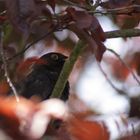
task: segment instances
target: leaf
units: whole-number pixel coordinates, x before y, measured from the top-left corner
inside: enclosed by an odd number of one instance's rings
[[[133,7],[131,6],[138,5],[140,4],[139,1],[125,0],[109,0],[109,1],[101,3],[101,5],[102,7],[107,9],[111,9],[115,10],[115,8],[124,8],[117,11],[115,12],[119,14],[120,15],[115,14],[117,15],[113,15],[113,19],[116,24],[122,29],[128,29],[136,27],[139,23],[140,19],[139,8],[135,7]]]
[[[47,34],[48,32],[48,35],[50,31],[53,30],[54,30],[53,21],[52,23],[51,19],[47,21],[43,21],[33,22],[31,26],[31,29],[30,29],[33,36],[37,38],[41,37]]]
[[[125,81],[130,73],[128,69],[121,63],[123,62],[120,62],[120,60],[110,57],[106,59],[109,59],[106,61],[109,61],[108,64],[111,64],[111,68],[113,76],[118,80],[123,81]]]
[[[36,10],[36,4],[35,6],[34,0],[27,0],[29,1],[25,0],[5,0],[7,9],[7,14],[10,20],[10,21],[13,25],[15,30],[16,30],[23,33],[24,35],[28,35],[29,33],[29,28],[30,24],[29,24],[31,20],[37,16],[38,12],[37,8]]]
[[[72,21],[71,24],[67,27],[71,30],[76,33],[77,36],[81,39],[88,43],[88,44],[93,50],[95,54],[97,60],[100,61],[101,61],[103,55],[106,49],[103,43],[102,42],[106,40],[105,34],[103,30],[95,16],[92,16],[85,11],[79,11],[73,8],[67,8],[67,10],[66,10],[68,14],[71,18]]]
[[[20,132],[20,125],[21,121],[19,117],[22,114],[24,116],[28,115],[26,114],[32,111],[33,109],[33,104],[29,101],[25,99],[21,99],[20,97],[20,101],[18,104],[15,99],[15,98],[11,97],[13,98],[7,98],[9,99],[4,98],[0,98],[0,130],[1,128],[4,132],[15,140],[20,140],[18,139],[23,140],[29,140],[28,137]],[[20,107],[20,111],[19,109]],[[28,116],[29,118],[29,115]]]
[[[122,29],[130,29],[135,27],[139,24],[140,18],[140,14],[131,13],[133,14],[129,15],[122,14],[115,17],[114,18],[114,22]]]
[[[102,124],[94,121],[91,121],[83,120],[79,118],[71,118],[71,119],[68,126],[66,127],[68,127],[68,131],[72,136],[78,140],[109,140],[109,133],[107,129],[103,123]]]
[[[49,99],[37,104],[37,102],[33,102],[32,100],[28,100],[24,98],[20,97],[19,96],[19,101],[18,103],[14,97],[9,97],[7,98],[0,98],[0,129],[2,130],[13,139],[16,140],[38,140],[42,138],[45,134],[47,127],[51,120],[54,119],[66,120],[68,116],[68,109],[65,103],[62,101],[58,99]],[[38,132],[38,128],[39,126],[40,130]]]
[[[6,81],[2,81],[1,83],[0,81],[0,96],[5,96],[8,92],[10,88],[8,83]]]
[[[65,10],[69,13],[68,14],[79,28],[84,29],[89,28],[91,26],[92,22],[92,16],[87,13],[88,12],[83,11],[79,11],[73,8],[70,7]]]

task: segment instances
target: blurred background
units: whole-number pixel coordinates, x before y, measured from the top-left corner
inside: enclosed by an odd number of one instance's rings
[[[111,139],[117,139],[122,135],[126,135],[128,132],[133,133],[133,129],[139,127],[140,124],[138,119],[135,118],[139,116],[139,112],[135,111],[135,106],[139,106],[140,102],[139,100],[132,100],[135,99],[139,99],[140,93],[140,88],[137,79],[140,80],[140,48],[139,44],[140,38],[138,37],[133,37],[129,38],[113,38],[107,39],[104,43],[107,49],[100,64],[100,66],[92,52],[90,47],[87,47],[81,54],[76,62],[69,78],[70,84],[70,97],[67,103],[73,112],[78,112],[90,120],[99,120],[104,121],[110,131]],[[9,61],[8,66],[10,76],[14,82],[18,81],[24,74],[25,70],[18,69],[21,64],[25,61],[31,58],[39,57],[46,53],[51,52],[58,52],[62,53],[67,56],[69,56],[77,41],[78,41],[78,37],[70,30],[64,29],[64,30],[55,32],[54,34],[49,35],[45,38],[42,39],[33,45],[18,57],[16,57]],[[101,26],[105,32],[114,30],[134,28],[139,28],[139,25],[136,19],[137,16],[129,15],[115,15],[95,14]],[[4,24],[4,28],[6,35],[4,39],[4,48],[6,53],[6,57],[9,58],[13,56],[23,49],[23,44],[24,42],[21,37],[10,24],[6,22],[6,24]],[[31,37],[29,37],[27,46],[33,40],[35,40],[44,34],[44,32],[48,27],[45,22],[41,22],[41,23],[33,25],[32,32],[33,33]],[[66,7],[61,3],[55,6],[55,10],[56,14],[62,12]],[[0,78],[1,83],[3,83],[4,77],[3,79],[4,72],[1,63]],[[127,117],[135,117],[127,121],[128,123],[127,127],[125,123]],[[2,14],[4,7],[2,4],[0,12]],[[104,10],[100,6],[98,10]],[[109,49],[114,50],[109,52]],[[119,55],[115,55],[116,52]],[[78,2],[72,1],[76,3]]]

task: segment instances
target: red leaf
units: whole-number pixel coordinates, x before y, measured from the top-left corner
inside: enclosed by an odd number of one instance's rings
[[[140,14],[136,14],[132,13],[131,15],[127,15],[123,14],[119,15],[114,18],[114,22],[122,29],[128,29],[136,27],[139,23],[140,19]]]
[[[33,18],[37,16],[38,10],[36,8],[36,4],[35,6],[34,0],[11,0],[13,1],[9,0],[4,1],[6,2],[7,12],[9,18],[14,27],[14,29],[23,33],[26,35],[28,35],[29,31],[29,23],[32,19]]]
[[[112,65],[112,70],[113,76],[116,76],[114,77],[120,80],[125,81],[129,75],[130,73],[131,75],[131,73],[126,66],[123,65],[122,62],[119,61],[119,60],[112,58],[108,58],[109,63]],[[140,77],[140,60],[139,62],[140,58],[140,53],[138,52],[137,52],[133,54],[128,54],[124,57],[124,61],[130,66],[131,70],[135,70]]]
[[[126,79],[130,72],[129,71],[119,60],[113,58],[109,58],[111,61],[112,66],[111,64],[112,68],[112,72],[114,76],[118,79],[123,81],[126,80]]]
[[[100,5],[104,8],[109,9],[122,8],[124,8],[119,10],[115,13],[117,13],[120,15],[115,14],[117,15],[113,15],[113,19],[116,24],[121,28],[123,29],[127,29],[136,27],[139,23],[140,19],[139,9],[136,7],[130,7],[134,5],[139,5],[140,3],[139,1],[125,0],[110,0],[106,2],[104,2]]]
[[[6,81],[2,81],[1,83],[0,81],[0,96],[5,96],[8,92],[10,88],[8,83]]]
[[[20,117],[19,119],[17,113],[22,113],[20,114],[24,113],[24,115],[28,112],[26,111],[33,110],[33,104],[29,101],[21,98],[20,100],[21,101],[17,103],[15,99],[16,98],[10,98],[8,99],[4,98],[0,98],[0,128],[7,134],[15,140],[20,140],[18,139],[23,140],[29,140],[26,136],[26,135],[21,133],[19,128],[20,124]],[[21,110],[17,110],[18,106]],[[19,111],[21,112],[18,112]]]
[[[68,12],[69,16],[71,16],[72,20],[76,22],[75,23],[79,28],[83,29],[90,28],[90,27],[92,23],[92,16],[88,14],[88,13],[84,11],[80,11],[76,10],[73,8],[70,7],[65,10]]]
[[[101,123],[89,121],[80,119],[81,118],[72,118],[70,121],[68,127],[67,125],[69,133],[75,138],[78,140],[109,140],[109,133],[107,129],[103,123],[101,125]]]
[[[68,14],[71,18],[72,22],[69,26],[68,28],[77,34],[78,37],[88,43],[90,47],[92,47],[95,54],[97,60],[100,61],[101,61],[103,55],[106,49],[103,43],[102,42],[106,40],[105,34],[103,30],[95,16],[91,16],[90,14],[85,11],[79,11],[73,8],[67,8],[67,10],[66,10]]]

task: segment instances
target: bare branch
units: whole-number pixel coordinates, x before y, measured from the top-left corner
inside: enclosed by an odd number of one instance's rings
[[[113,13],[119,14],[123,14],[121,13],[126,14],[135,13],[139,13],[140,11],[139,12],[140,5],[134,5],[136,4],[128,6],[117,8],[111,9],[107,9],[107,12],[114,14]]]
[[[53,29],[48,32],[44,35],[35,40],[28,45],[22,50],[13,56],[5,60],[8,61],[13,60],[15,58],[26,52],[27,50],[35,44],[43,39],[52,33],[55,29],[54,27]]]
[[[73,2],[69,0],[62,0],[69,5],[78,7],[82,9],[87,9],[87,7]]]
[[[134,13],[140,13],[140,9],[139,11],[140,7],[140,5],[129,5],[131,6],[127,6],[116,8],[111,9],[99,10],[93,10],[92,7],[90,11],[87,11],[92,14],[96,14],[107,15],[115,15],[113,14],[117,15],[122,14],[128,14],[126,15]]]
[[[119,60],[129,71],[132,75],[133,77],[140,86],[140,81],[139,80],[132,70],[131,69],[121,58],[114,50],[110,49],[107,48],[107,50],[115,55]]]
[[[2,31],[2,28],[0,28],[0,50],[3,63],[5,74],[5,75],[7,82],[12,90],[15,96],[17,102],[19,102],[19,99],[16,89],[13,84],[9,76],[7,63],[6,60],[3,47],[3,35],[4,35]]]
[[[103,69],[100,63],[98,61],[97,63],[99,68],[102,73],[107,81],[115,91],[117,91],[119,94],[123,95],[127,95],[127,93],[123,90],[117,88],[108,77],[106,73]]]

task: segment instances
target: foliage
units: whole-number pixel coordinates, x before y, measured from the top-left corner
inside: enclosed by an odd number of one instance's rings
[[[0,0],[0,51],[1,52],[0,67],[0,129],[13,139],[27,139],[31,140],[36,139],[41,139],[45,136],[51,136],[50,139],[73,140],[71,139],[84,140],[88,140],[92,139],[99,140],[109,140],[110,134],[107,126],[103,121],[90,120],[86,119],[90,116],[97,116],[97,113],[87,107],[85,112],[84,110],[81,114],[78,111],[71,111],[73,106],[68,106],[60,100],[55,100],[51,99],[41,102],[37,97],[30,99],[25,99],[16,95],[19,102],[12,97],[8,97],[7,94],[11,87],[14,93],[17,95],[14,83],[19,82],[26,77],[31,70],[33,64],[37,62],[39,55],[51,49],[55,51],[67,54],[69,57],[65,64],[53,93],[52,92],[52,97],[59,97],[71,72],[70,82],[73,87],[78,78],[74,80],[76,74],[77,78],[91,55],[94,55],[100,69],[111,86],[121,95],[127,97],[130,101],[130,110],[127,119],[120,118],[126,126],[128,125],[127,121],[132,117],[140,117],[140,113],[139,109],[140,105],[139,95],[135,97],[129,97],[129,91],[116,88],[101,67],[101,62],[105,58],[105,63],[110,64],[111,72],[114,78],[121,82],[125,82],[130,75],[132,75],[136,82],[140,85],[139,77],[140,75],[140,52],[138,49],[135,51],[131,51],[124,56],[123,61],[117,53],[112,50],[107,48],[104,43],[107,39],[121,37],[125,40],[130,37],[140,36],[140,30],[137,28],[140,20],[140,4],[139,0],[110,0],[106,1],[98,0],[91,1],[87,0],[18,0]],[[98,15],[103,16],[107,16],[118,26],[120,30],[105,32],[99,22],[97,17]],[[63,112],[54,111],[50,106],[54,104],[58,105]],[[35,50],[37,50],[37,56],[28,58],[26,58],[27,50],[30,55]],[[116,56],[116,58],[111,56],[107,57],[103,57],[107,50]],[[61,120],[60,127],[57,129],[53,126],[57,120]],[[74,103],[75,101],[83,104],[77,96],[71,101],[75,109]],[[36,133],[37,126],[41,128],[41,133]],[[67,35],[62,38],[61,37],[66,30]],[[78,60],[79,55],[83,57],[82,60]],[[39,46],[43,42],[45,47]],[[138,129],[137,137],[139,138],[139,127]],[[80,115],[85,113],[84,117]],[[135,139],[132,135],[130,138]],[[37,120],[44,120],[41,122]]]

